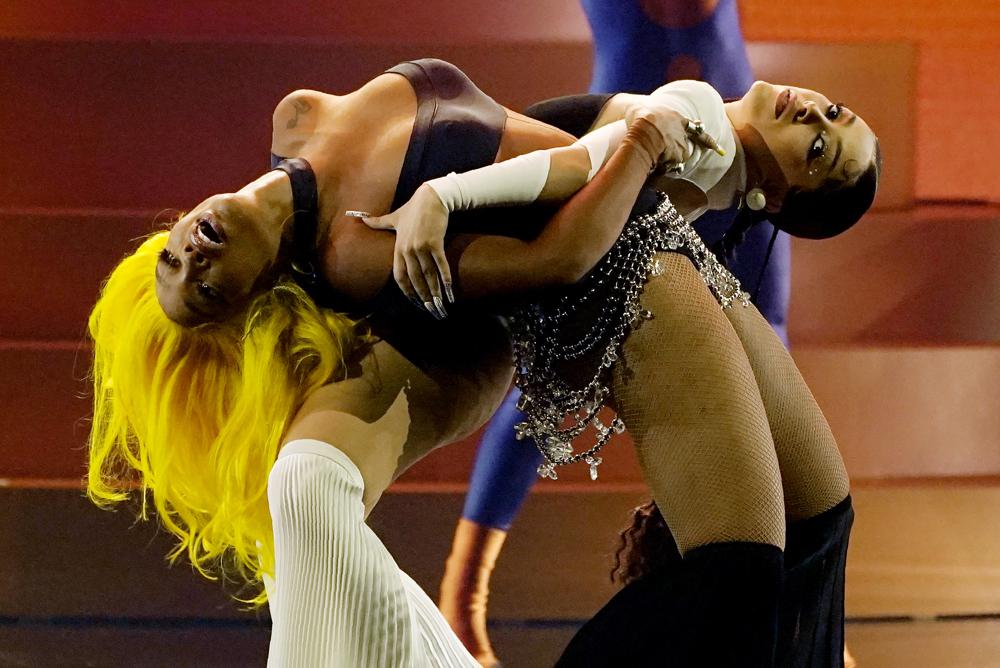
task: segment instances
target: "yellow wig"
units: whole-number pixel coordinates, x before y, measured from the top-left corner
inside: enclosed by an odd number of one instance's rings
[[[141,489],[141,517],[147,520],[149,496],[163,525],[180,540],[168,556],[172,562],[186,553],[194,567],[206,577],[234,574],[255,589],[254,605],[267,600],[261,584],[263,573],[273,574],[273,538],[266,492],[268,475],[290,420],[310,392],[345,375],[345,359],[358,343],[357,322],[320,307],[298,286],[287,279],[255,299],[239,321],[185,328],[167,319],[155,296],[155,264],[168,236],[164,231],[152,236],[113,270],[89,318],[89,332],[94,342],[94,417],[89,440],[88,496],[102,508],[127,499],[136,481]]]

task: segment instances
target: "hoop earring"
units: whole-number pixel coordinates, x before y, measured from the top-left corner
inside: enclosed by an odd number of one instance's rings
[[[748,207],[749,208],[754,211],[760,211],[764,209],[767,203],[765,195],[762,189],[758,188],[752,188],[746,195],[745,200]]]

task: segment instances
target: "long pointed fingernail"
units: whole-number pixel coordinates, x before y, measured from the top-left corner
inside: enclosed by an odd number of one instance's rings
[[[455,299],[452,286],[450,283],[444,284],[445,292],[449,302],[449,303],[455,304]]]
[[[435,308],[433,302],[429,301],[425,301],[423,304],[425,309],[433,316],[439,319],[440,317]]]
[[[434,296],[433,298],[433,302],[440,316],[443,318],[447,317],[447,313],[444,307],[444,304],[440,297]]]

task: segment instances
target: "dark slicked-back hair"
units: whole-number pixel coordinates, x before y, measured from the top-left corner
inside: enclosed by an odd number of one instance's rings
[[[825,239],[844,232],[856,223],[871,206],[874,200],[882,168],[882,158],[879,144],[876,139],[874,158],[868,168],[857,178],[849,182],[827,182],[816,190],[808,191],[793,188],[787,193],[780,211],[767,217],[773,225],[794,236],[812,239]]]

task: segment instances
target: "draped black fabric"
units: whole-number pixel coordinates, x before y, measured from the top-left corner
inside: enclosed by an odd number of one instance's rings
[[[790,524],[788,528],[785,554],[786,576],[779,614],[779,631],[775,665],[784,668],[838,668],[843,666],[844,636],[844,594],[846,561],[849,536],[854,517],[851,497],[849,496],[834,507],[815,517]]]
[[[783,554],[778,547],[759,543],[730,542],[709,544],[692,550],[681,560],[629,584],[582,627],[572,640],[557,663],[557,668],[602,668],[669,666],[675,668],[715,667],[770,668],[777,622],[775,615],[783,572]]]
[[[770,631],[757,629],[761,615],[775,594],[767,588],[775,583],[767,577],[768,565],[753,565],[751,560],[738,562],[740,550],[735,548],[727,555],[738,560],[728,564],[723,553],[704,563],[727,572],[699,572],[688,565],[692,556],[712,545],[697,549],[682,560],[674,545],[667,545],[662,560],[651,573],[626,585],[576,633],[556,666],[567,668],[578,666],[674,666],[759,665],[750,663],[711,663],[706,659],[714,649],[708,648],[700,655],[697,646],[688,646],[682,637],[699,633],[695,625],[707,622],[696,614],[698,607],[706,604],[706,595],[739,600],[747,596],[758,596],[757,610],[745,610],[746,618],[737,623],[758,633]],[[854,516],[850,495],[834,507],[817,516],[788,525],[772,665],[778,668],[843,668],[844,638],[844,589],[848,540]],[[691,655],[680,654],[675,647],[686,647]],[[723,584],[731,588],[728,592],[715,591]],[[723,641],[721,637],[705,639],[710,643]],[[684,577],[695,578],[684,584]]]

